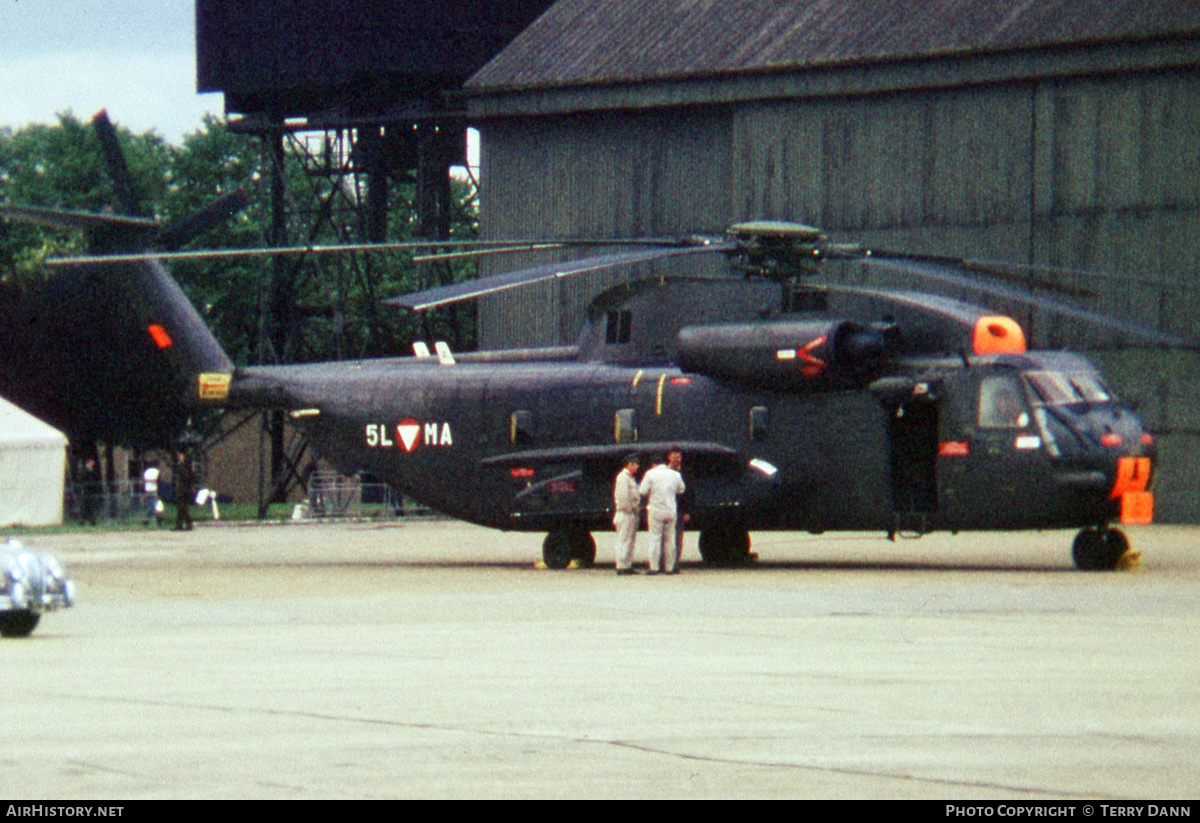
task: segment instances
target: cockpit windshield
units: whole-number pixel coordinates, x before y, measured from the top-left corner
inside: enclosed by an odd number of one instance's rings
[[[1041,402],[1049,406],[1082,403],[1097,403],[1108,402],[1113,399],[1108,391],[1095,375],[1085,372],[1066,372],[1027,372],[1024,376]]]

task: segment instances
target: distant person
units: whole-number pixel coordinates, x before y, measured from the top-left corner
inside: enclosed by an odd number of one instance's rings
[[[638,483],[636,476],[640,465],[638,455],[630,454],[624,460],[624,466],[618,474],[614,486],[614,498],[615,510],[613,522],[616,533],[616,558],[615,567],[617,575],[631,575],[635,573],[632,567],[641,501]]]
[[[175,471],[176,520],[173,530],[191,530],[195,527],[191,516],[190,507],[196,492],[196,477],[188,455],[181,451],[177,453],[177,461]]]
[[[98,499],[101,492],[100,476],[95,458],[89,456],[85,460],[79,479],[79,486],[81,490],[80,509],[80,523],[97,526],[97,517]]]
[[[143,484],[146,510],[145,523],[158,525],[162,514],[162,503],[159,497],[159,490],[160,470],[157,462],[151,461],[143,471]]]
[[[649,574],[665,573],[673,575],[676,571],[676,551],[675,529],[677,514],[677,499],[686,489],[681,473],[671,466],[681,464],[681,451],[673,447],[668,453],[666,462],[653,466],[645,475],[639,487],[640,494],[647,498],[647,521],[650,538],[649,553]]]

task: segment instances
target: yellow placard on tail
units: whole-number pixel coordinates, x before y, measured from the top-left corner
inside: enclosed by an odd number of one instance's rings
[[[200,373],[198,377],[198,397],[202,400],[213,400],[218,401],[225,400],[228,396],[232,375],[225,373]]]

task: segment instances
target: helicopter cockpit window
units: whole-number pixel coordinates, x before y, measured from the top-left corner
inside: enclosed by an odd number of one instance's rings
[[[1023,428],[1029,425],[1029,416],[1019,383],[1013,377],[1005,375],[997,375],[984,378],[980,385],[978,423],[981,428]]]
[[[618,310],[608,312],[606,316],[606,344],[625,344],[630,342],[631,338],[632,314],[631,310]]]
[[[1112,401],[1112,397],[1102,383],[1093,375],[1084,372],[1070,373],[1048,372],[1028,372],[1025,376],[1040,401],[1046,405],[1064,405],[1078,403],[1099,403]]]

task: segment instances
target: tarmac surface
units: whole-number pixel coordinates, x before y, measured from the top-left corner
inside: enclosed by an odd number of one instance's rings
[[[1194,798],[1200,782],[1200,561],[1197,528],[1154,526],[1130,530],[1131,542],[1145,555],[1138,571],[1077,573],[1069,559],[1070,532],[940,536],[891,543],[876,535],[754,534],[757,565],[728,571],[701,567],[690,534],[681,575],[617,577],[609,565],[562,572],[536,570],[542,535],[504,534],[437,519],[370,524],[202,525],[190,534],[159,530],[22,535],[26,547],[56,553],[78,585],[76,608],[45,615],[31,638],[0,641],[5,699],[0,794],[12,799],[259,798],[828,798],[1043,799]],[[612,563],[611,535],[601,534],[598,563]]]

